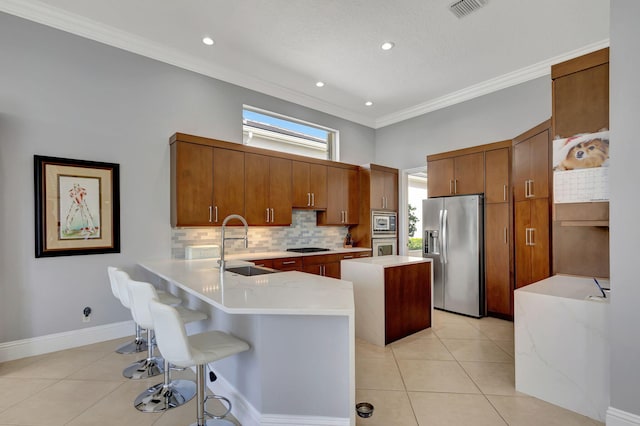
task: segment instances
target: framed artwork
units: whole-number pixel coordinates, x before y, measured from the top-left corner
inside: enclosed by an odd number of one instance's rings
[[[120,237],[119,164],[50,157],[34,155],[35,193],[35,257],[45,257],[109,253],[120,253]]]

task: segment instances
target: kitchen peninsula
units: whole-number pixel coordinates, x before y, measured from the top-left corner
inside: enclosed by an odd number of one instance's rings
[[[234,413],[243,424],[318,424],[319,418],[337,425],[355,424],[355,368],[353,287],[350,282],[295,271],[245,277],[228,271],[221,275],[213,259],[191,260],[172,259],[146,262],[139,264],[151,282],[164,285],[174,293],[183,293],[190,307],[207,312],[210,317],[209,324],[199,325],[204,329],[222,329],[250,343],[252,349],[242,354],[211,365],[221,375],[214,385],[218,393],[230,395],[234,405]],[[197,332],[201,330],[189,328],[189,332]]]
[[[402,256],[382,256],[341,261],[342,278],[352,282],[354,291],[356,336],[378,346],[382,346],[431,326],[431,322],[433,310],[432,295],[433,278],[431,264],[431,259],[426,258]]]

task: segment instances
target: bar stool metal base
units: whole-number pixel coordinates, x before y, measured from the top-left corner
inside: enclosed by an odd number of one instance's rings
[[[148,389],[139,395],[134,402],[134,407],[140,411],[145,412],[160,412],[183,405],[194,397],[196,393],[196,386],[195,382],[188,380],[173,380],[167,385],[160,383]]]
[[[124,369],[123,374],[124,377],[132,379],[145,379],[159,375],[164,373],[163,363],[163,359],[159,357],[151,357],[134,363]]]
[[[130,354],[142,352],[146,352],[148,349],[146,339],[141,338],[125,344],[116,349],[116,352],[122,354]]]

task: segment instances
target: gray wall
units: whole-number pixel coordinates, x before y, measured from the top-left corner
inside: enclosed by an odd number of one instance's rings
[[[637,76],[640,65],[640,49],[638,49],[640,4],[637,0],[611,0],[610,98],[610,121],[612,145],[611,155],[613,163],[610,172],[611,199],[610,204],[610,247],[612,295],[611,299],[611,406],[618,409],[640,416],[640,401],[638,397],[640,386],[640,334],[637,329],[640,322],[640,281],[636,262],[640,237],[640,230],[637,219],[640,206],[638,199],[638,183],[640,179],[640,169],[636,161],[640,156],[640,144],[637,140],[640,130],[638,115],[640,111],[640,85]]]
[[[401,169],[420,167],[426,164],[426,155],[510,139],[546,120],[551,117],[551,84],[550,75],[439,110],[377,130],[376,135],[376,162]]]
[[[0,184],[0,342],[7,342],[131,319],[111,294],[106,274],[106,265],[113,265],[131,269],[138,260],[171,256],[171,236],[169,222],[169,137],[177,131],[231,141],[242,141],[241,107],[245,103],[340,130],[342,161],[358,164],[372,162],[374,158],[374,130],[351,122],[107,46],[11,16],[0,12]],[[111,254],[34,259],[34,213],[33,154],[119,163],[121,168],[121,220],[122,254]],[[89,305],[94,312],[90,323],[82,323],[82,308]]]

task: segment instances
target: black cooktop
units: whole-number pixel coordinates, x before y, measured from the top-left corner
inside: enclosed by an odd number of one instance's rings
[[[319,252],[329,251],[331,250],[327,248],[309,247],[306,247],[302,248],[290,248],[286,250],[290,252],[302,253],[306,253]]]

